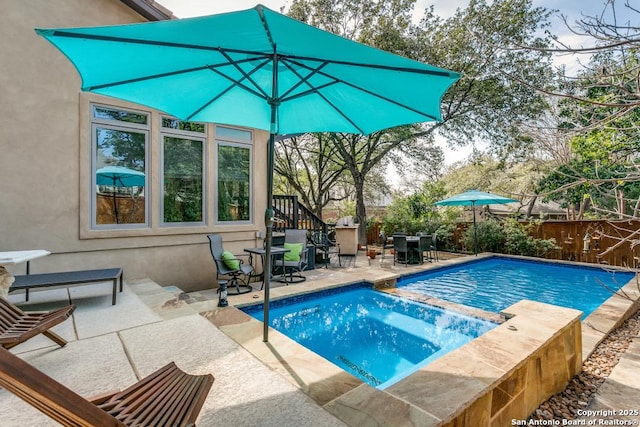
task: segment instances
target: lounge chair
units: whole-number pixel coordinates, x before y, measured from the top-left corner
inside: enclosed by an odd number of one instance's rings
[[[193,426],[214,381],[213,375],[190,375],[183,372],[172,362],[123,391],[105,395],[89,400],[84,398],[5,349],[0,349],[0,386],[11,392],[64,426],[140,426],[145,425],[157,427],[164,426]]]
[[[237,258],[229,252],[224,250],[221,235],[216,233],[207,236],[210,242],[210,251],[216,265],[216,279],[220,282],[220,276],[227,276],[230,278],[227,283],[228,295],[244,294],[252,291],[253,289],[248,283],[246,279],[253,271],[253,267],[249,264],[245,264],[243,260]],[[235,292],[231,291],[235,287]]]
[[[75,309],[75,305],[70,305],[56,310],[44,312],[25,312],[8,301],[0,297],[0,345],[5,348],[9,349],[37,335],[42,334],[62,347],[67,344],[66,340],[49,330],[49,329],[69,318]]]
[[[291,249],[277,260],[275,265],[281,267],[282,271],[282,277],[280,280],[285,282],[286,284],[303,282],[307,279],[301,273],[307,265],[307,230],[303,229],[285,229],[284,249]]]

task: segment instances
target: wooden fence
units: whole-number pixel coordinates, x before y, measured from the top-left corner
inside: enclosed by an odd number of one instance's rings
[[[639,248],[633,248],[633,241],[640,238],[640,221],[582,220],[584,221],[546,221],[531,232],[534,237],[547,239],[554,238],[559,249],[546,255],[550,259],[558,259],[623,266],[634,267],[638,265],[637,257],[640,256]]]

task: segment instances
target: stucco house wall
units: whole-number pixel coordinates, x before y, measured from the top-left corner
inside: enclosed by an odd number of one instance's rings
[[[90,230],[90,159],[91,153],[90,102],[99,102],[118,107],[141,108],[135,105],[79,91],[80,79],[72,64],[56,49],[34,32],[34,28],[89,26],[142,22],[147,20],[120,0],[10,0],[4,3],[0,23],[0,251],[43,249],[51,251],[51,256],[32,261],[32,273],[118,266],[123,268],[126,281],[147,277],[163,285],[176,285],[187,291],[209,288],[215,284],[215,269],[209,252],[207,234],[213,232],[224,233],[225,248],[240,255],[243,248],[263,245],[256,232],[264,232],[264,224],[267,132],[254,131],[252,220],[250,224],[216,225],[213,216],[215,198],[213,178],[214,161],[207,162],[206,185],[206,224],[198,227],[161,227],[157,203],[161,196],[159,180],[156,176],[160,159],[157,128],[150,133],[150,227],[134,231]],[[15,275],[24,273],[24,264],[9,268]],[[152,111],[151,121],[160,120],[160,113]],[[210,134],[214,125],[208,125]]]

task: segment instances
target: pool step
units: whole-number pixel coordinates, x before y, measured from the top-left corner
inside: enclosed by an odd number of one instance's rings
[[[427,339],[439,347],[447,347],[453,345],[461,345],[473,338],[451,329],[442,330],[442,325],[437,326],[407,315],[395,312],[370,312],[369,316],[373,319],[421,339]]]
[[[353,372],[357,373],[361,378],[365,378],[369,383],[375,386],[382,384],[382,381],[380,380],[364,369],[347,358],[343,355],[338,355],[337,358],[339,360],[343,363]]]

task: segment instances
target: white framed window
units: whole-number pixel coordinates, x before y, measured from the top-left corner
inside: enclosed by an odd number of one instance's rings
[[[199,123],[183,122],[173,118],[162,117],[161,144],[161,161],[160,180],[162,188],[162,194],[160,206],[161,226],[179,226],[204,225],[206,216],[205,202],[206,140],[206,125]]]
[[[217,223],[249,223],[253,221],[252,215],[253,207],[253,181],[252,177],[253,165],[253,131],[223,126],[215,126],[216,158],[217,162],[215,182],[217,199],[215,213]]]
[[[91,140],[92,144],[91,157],[91,228],[96,229],[120,229],[149,227],[148,174],[148,151],[150,124],[150,113],[92,104],[91,110]]]

